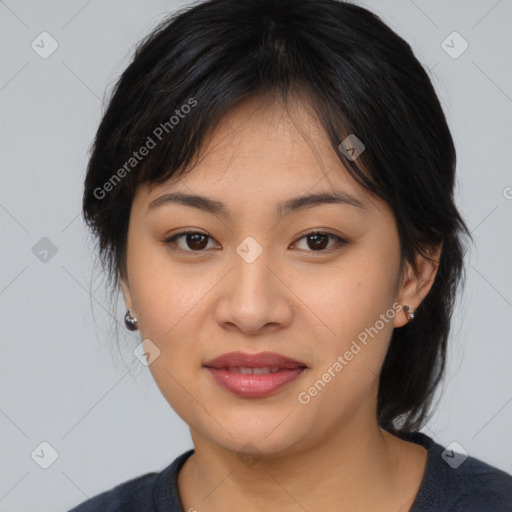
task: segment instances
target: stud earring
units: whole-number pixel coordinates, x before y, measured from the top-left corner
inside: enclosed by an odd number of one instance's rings
[[[136,318],[131,315],[131,311],[132,310],[128,309],[125,315],[124,319],[126,328],[131,331],[134,331],[138,329],[137,322],[138,322],[137,318]]]
[[[404,305],[403,308],[408,320],[413,320],[415,312],[407,305]]]

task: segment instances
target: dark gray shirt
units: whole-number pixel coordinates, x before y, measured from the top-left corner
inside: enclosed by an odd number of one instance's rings
[[[512,512],[512,476],[473,457],[462,458],[451,450],[447,450],[423,433],[402,433],[399,437],[424,446],[428,451],[427,464],[421,485],[410,512]],[[194,450],[189,450],[176,458],[171,464],[161,471],[148,473],[120,484],[85,501],[68,512],[185,512],[180,501],[177,484],[177,474],[184,463]]]

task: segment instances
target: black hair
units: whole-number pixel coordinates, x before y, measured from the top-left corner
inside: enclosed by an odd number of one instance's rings
[[[397,418],[401,418],[401,430],[419,430],[428,416],[437,385],[443,376],[451,321],[458,286],[464,275],[464,235],[472,238],[454,202],[456,152],[446,119],[427,72],[413,54],[412,48],[375,14],[353,3],[332,0],[211,0],[188,5],[167,17],[136,47],[133,59],[114,86],[92,147],[85,183],[82,215],[96,238],[103,267],[116,290],[125,271],[127,235],[131,205],[137,186],[143,183],[161,183],[189,168],[222,118],[239,102],[252,97],[273,96],[288,104],[290,99],[304,98],[308,100],[339,158],[355,180],[390,205],[397,220],[402,260],[414,266],[417,253],[429,258],[432,247],[443,245],[433,286],[416,311],[414,320],[395,330],[380,374],[377,411],[380,427],[397,432]],[[365,151],[356,159],[349,158],[338,146],[352,133],[365,144]]]

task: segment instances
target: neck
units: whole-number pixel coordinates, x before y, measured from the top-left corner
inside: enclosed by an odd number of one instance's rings
[[[379,428],[375,419],[371,424],[369,418],[365,418],[366,422],[338,428],[315,445],[296,450],[285,455],[260,456],[253,460],[240,458],[236,452],[225,449],[192,431],[195,453],[187,461],[178,475],[178,485],[185,510],[208,510],[214,512],[225,510],[225,504],[250,512],[258,510],[279,510],[283,512],[301,510],[343,511],[376,510],[408,510],[419,487],[426,459],[426,451],[421,447],[402,441]]]

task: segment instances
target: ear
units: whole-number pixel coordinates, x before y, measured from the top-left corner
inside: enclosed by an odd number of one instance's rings
[[[399,288],[397,300],[402,306],[407,305],[411,311],[415,311],[419,306],[430,290],[432,286],[437,273],[443,244],[427,249],[427,257],[417,253],[416,260],[417,276],[412,268],[411,264],[407,261],[401,284]],[[394,317],[394,327],[400,327],[408,323],[406,311],[402,311]]]
[[[128,281],[125,275],[120,278],[120,282],[124,299],[125,304],[127,308],[131,310],[133,316],[137,316],[136,313],[133,308],[133,302],[129,285]]]

